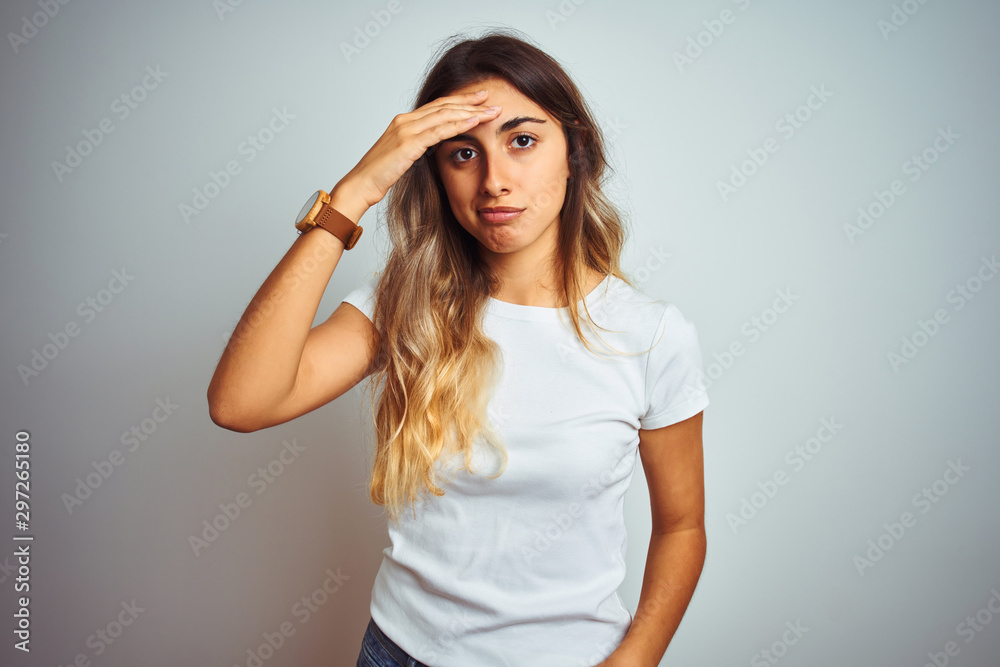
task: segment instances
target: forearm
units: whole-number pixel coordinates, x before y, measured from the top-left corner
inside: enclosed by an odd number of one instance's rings
[[[701,574],[706,554],[706,536],[703,527],[666,533],[655,533],[651,536],[639,602],[631,625],[622,643],[602,665],[606,667],[657,667],[687,608]]]
[[[288,394],[294,385],[303,348],[326,287],[345,249],[341,240],[323,230],[312,230],[295,239],[291,247],[256,293],[236,327],[219,361],[208,390],[210,411],[222,418],[234,419],[241,415],[264,411]],[[351,191],[336,190],[331,195],[331,205],[357,223],[364,211]]]

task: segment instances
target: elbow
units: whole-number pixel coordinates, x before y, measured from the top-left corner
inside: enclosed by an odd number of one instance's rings
[[[252,424],[228,402],[217,396],[210,386],[207,397],[210,418],[213,423],[222,428],[239,433],[250,433],[260,429]]]

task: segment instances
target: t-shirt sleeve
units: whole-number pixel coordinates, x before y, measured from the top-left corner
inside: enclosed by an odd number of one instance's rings
[[[651,343],[655,345],[648,354],[645,383],[646,411],[640,419],[640,428],[648,430],[660,428],[688,419],[704,409],[709,403],[704,377],[702,359],[697,330],[693,323],[686,319],[674,304],[667,304]]]
[[[349,303],[357,308],[367,316],[369,320],[374,321],[374,294],[378,278],[377,274],[368,277],[365,281],[346,295],[341,301]]]

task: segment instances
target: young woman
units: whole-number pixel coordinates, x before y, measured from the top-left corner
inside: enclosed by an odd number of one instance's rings
[[[298,226],[305,229],[252,300],[220,361],[208,391],[212,420],[227,429],[248,432],[286,422],[339,397],[368,376],[370,389],[381,387],[377,408],[372,401],[377,439],[369,494],[388,511],[390,542],[376,579],[358,667],[657,666],[690,601],[705,557],[702,416],[708,402],[696,329],[672,304],[650,298],[635,288],[618,264],[625,234],[620,216],[600,190],[606,167],[602,135],[577,87],[553,58],[506,30],[451,45],[429,70],[411,112],[402,113],[328,196],[322,191],[307,203]],[[360,216],[386,196],[390,252],[381,274],[354,289],[326,322],[310,329],[323,292],[344,251],[358,241]],[[634,619],[619,599],[627,540],[622,509],[638,454],[648,482],[653,526],[640,598]],[[600,338],[601,350],[583,328]]]

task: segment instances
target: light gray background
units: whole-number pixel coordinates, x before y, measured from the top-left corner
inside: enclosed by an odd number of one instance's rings
[[[256,290],[294,240],[293,218],[310,192],[335,185],[411,102],[431,53],[448,34],[500,23],[522,29],[569,70],[606,128],[616,175],[608,190],[634,225],[624,263],[649,294],[674,303],[696,324],[711,382],[705,420],[708,559],[692,603],[661,665],[771,665],[759,652],[775,649],[783,666],[923,665],[954,640],[953,666],[988,667],[1000,664],[1000,621],[987,606],[1000,585],[997,503],[998,308],[1000,283],[982,263],[997,253],[998,3],[982,1],[712,2],[401,2],[401,9],[349,63],[341,50],[388,2],[243,2],[222,14],[212,2],[68,2],[16,51],[8,36],[41,8],[33,1],[3,3],[0,288],[2,292],[2,519],[3,665],[68,665],[81,653],[95,665],[247,665],[247,652],[289,620],[296,631],[264,665],[353,665],[368,618],[369,592],[387,540],[383,516],[367,497],[367,458],[372,441],[360,390],[288,424],[251,434],[232,434],[209,421],[205,391],[228,335]],[[13,442],[20,428],[32,434],[31,657],[12,649]],[[379,267],[387,246],[378,206],[363,218],[365,238],[337,267],[315,320],[323,321],[348,292]],[[626,505],[631,548],[621,597],[635,610],[650,527],[646,481],[637,469]],[[197,557],[188,540],[243,491],[253,502]],[[780,148],[725,202],[716,185],[771,136]],[[189,223],[178,210],[231,159],[243,170]],[[116,128],[70,173],[57,177],[52,165],[108,117]],[[63,498],[117,448],[125,461],[70,514]],[[897,178],[906,188],[880,218],[852,242],[844,229]],[[23,382],[18,369],[71,321],[80,329],[37,376]],[[179,407],[132,453],[119,440],[169,397]],[[123,269],[135,278],[90,322],[77,307]],[[112,110],[112,101],[141,83],[148,65],[167,75],[124,120]],[[132,601],[144,610],[100,656],[90,637]],[[247,479],[294,440],[305,450],[258,494]],[[268,125],[276,107],[295,116],[251,162],[239,144]],[[732,527],[731,516],[780,470],[788,478],[745,525]],[[894,368],[890,360],[939,308],[949,317],[906,363]],[[785,455],[819,433],[823,418],[843,425],[800,470]],[[304,624],[292,606],[323,586],[329,568],[343,583]],[[913,496],[941,481],[950,461],[969,468],[930,505],[915,504]],[[913,182],[904,163],[928,149],[935,162]],[[774,124],[796,110],[809,119],[788,139]],[[880,538],[892,548],[862,572],[856,562]],[[882,534],[908,510],[915,519],[898,540]],[[686,66],[674,60],[699,35],[706,48]],[[966,283],[978,292],[960,310],[948,294]],[[767,313],[781,289],[797,297],[785,313]],[[932,149],[940,127],[958,136],[941,154]],[[879,29],[904,7],[914,13],[896,31]],[[817,109],[804,108],[814,87],[831,94]],[[984,626],[971,637],[958,625],[977,613]],[[724,10],[733,13],[719,36],[707,31]],[[791,645],[786,622],[809,630]],[[771,323],[753,338],[754,316]],[[743,355],[724,358],[733,343],[743,343]]]

